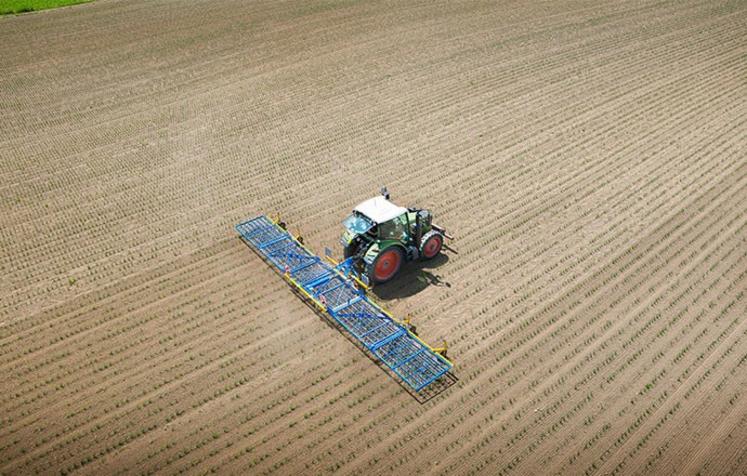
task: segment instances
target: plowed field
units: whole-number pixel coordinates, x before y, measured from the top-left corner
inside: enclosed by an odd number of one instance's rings
[[[350,474],[747,474],[747,1],[387,1],[100,0],[68,8],[0,19],[0,474],[119,473]],[[421,336],[433,345],[447,339],[457,383],[422,404],[292,293],[286,283],[237,238],[232,225],[259,214],[280,212],[313,250],[339,249],[340,220],[358,203],[386,184],[395,203],[428,207],[456,238],[442,256],[430,263],[410,263],[396,281],[374,290],[395,315],[411,314]]]

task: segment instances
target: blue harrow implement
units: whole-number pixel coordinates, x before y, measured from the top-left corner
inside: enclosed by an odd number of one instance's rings
[[[366,348],[373,357],[381,361],[406,384],[418,393],[444,375],[452,368],[452,363],[425,343],[369,297],[352,276],[351,262],[347,260],[335,265],[329,264],[311,252],[287,231],[266,216],[262,215],[251,220],[236,225],[236,230],[251,247],[270,264],[276,268],[301,294],[312,301],[320,310],[328,315]]]

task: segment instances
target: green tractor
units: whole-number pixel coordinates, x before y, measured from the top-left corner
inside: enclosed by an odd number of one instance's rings
[[[353,262],[362,280],[368,284],[378,284],[390,281],[396,276],[405,260],[428,260],[437,256],[441,251],[445,238],[451,239],[444,229],[432,223],[432,216],[429,210],[400,207],[389,201],[389,194],[384,186],[381,191],[381,195],[360,203],[343,222],[345,229],[341,241],[344,248],[344,258]]]

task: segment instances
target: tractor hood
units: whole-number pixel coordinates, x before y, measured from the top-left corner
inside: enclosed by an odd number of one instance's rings
[[[377,224],[383,223],[402,215],[408,211],[406,208],[398,206],[394,204],[382,196],[377,196],[361,203],[355,207],[354,211],[366,216],[372,221]]]

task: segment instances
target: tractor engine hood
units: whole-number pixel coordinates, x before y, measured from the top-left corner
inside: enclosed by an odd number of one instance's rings
[[[341,243],[343,246],[347,246],[359,235],[353,232],[346,228],[342,235],[341,240],[340,238]]]

